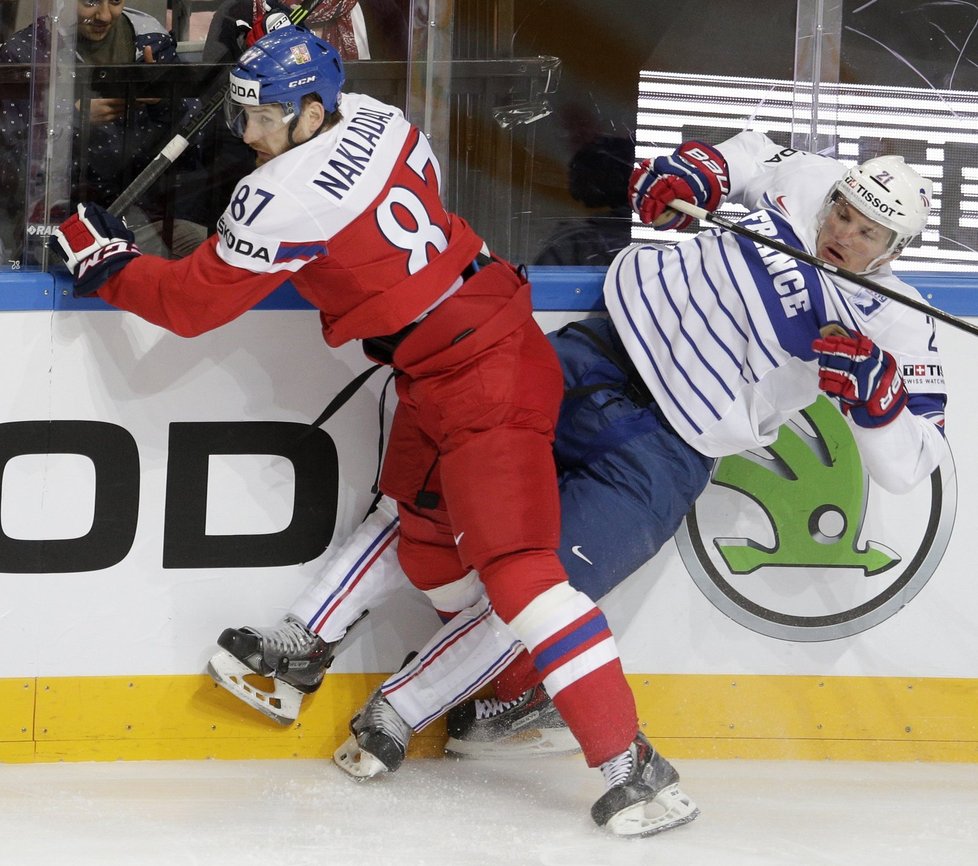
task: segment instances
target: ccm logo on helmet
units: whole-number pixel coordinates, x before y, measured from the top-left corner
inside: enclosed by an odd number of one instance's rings
[[[288,87],[293,88],[305,85],[316,81],[316,77],[315,75],[302,78],[297,80],[289,83]]]

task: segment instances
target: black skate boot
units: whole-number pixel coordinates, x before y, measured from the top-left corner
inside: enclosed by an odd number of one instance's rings
[[[535,754],[564,754],[577,752],[581,748],[542,685],[537,685],[512,701],[504,702],[494,698],[469,701],[451,709],[447,715],[448,740],[445,748],[447,752],[454,755],[485,758],[494,757],[522,757]]]
[[[413,729],[403,720],[378,688],[365,705],[352,719],[350,725],[351,735],[334,754],[334,762],[348,774],[359,780],[372,777],[380,773],[396,771],[403,761]]]
[[[672,765],[655,750],[643,734],[638,733],[627,751],[600,766],[608,788],[592,807],[591,812],[594,821],[616,835],[632,837],[649,836],[692,821],[700,813],[694,802],[679,789],[679,774]]]
[[[288,616],[279,625],[271,627],[245,627],[224,629],[217,642],[221,650],[210,659],[207,669],[214,680],[244,702],[281,724],[288,725],[295,721],[303,697],[316,691],[332,661],[339,641],[327,643],[298,620]],[[246,679],[250,675],[274,678],[274,691],[267,691]]]

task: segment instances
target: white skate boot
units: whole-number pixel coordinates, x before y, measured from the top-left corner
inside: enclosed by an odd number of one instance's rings
[[[386,699],[378,688],[365,705],[352,719],[350,725],[351,735],[334,754],[334,763],[359,781],[385,772],[395,772],[403,761],[413,729],[404,721]]]
[[[655,750],[643,734],[638,733],[627,751],[602,765],[600,769],[606,780],[607,790],[592,806],[591,813],[595,822],[617,836],[632,837],[649,836],[688,823],[697,817],[699,810],[693,801],[679,789],[679,775],[675,768]]]
[[[207,670],[215,681],[250,706],[282,725],[292,724],[297,717],[303,697],[316,691],[332,661],[339,641],[327,643],[297,620],[288,615],[278,626],[227,628],[216,641],[222,649],[208,661]],[[273,691],[268,691],[253,680],[256,676],[273,679]]]

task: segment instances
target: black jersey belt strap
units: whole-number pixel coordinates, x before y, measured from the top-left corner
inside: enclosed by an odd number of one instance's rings
[[[362,345],[364,353],[371,359],[385,365],[392,365],[394,352],[403,340],[419,325],[420,321],[410,323],[396,333],[364,339]],[[493,257],[480,252],[473,261],[462,271],[461,276],[463,282],[473,277],[481,269],[494,261]]]
[[[494,261],[491,255],[480,252],[473,261],[462,271],[461,276],[464,282],[476,274],[481,269]]]
[[[592,330],[578,322],[570,322],[561,330],[571,330],[584,336],[616,367],[626,376],[625,394],[636,404],[643,407],[653,405],[655,401],[648,387],[626,355],[620,353]],[[621,382],[599,383],[568,389],[564,393],[565,400],[580,397],[609,388],[620,388]]]
[[[377,363],[362,372],[342,388],[310,426],[314,428],[321,426],[339,410],[383,364]]]
[[[328,420],[361,388],[374,373],[385,365],[380,363],[376,363],[363,371],[340,390],[316,419],[299,438],[299,442],[304,439]],[[379,427],[379,432],[377,454],[377,466],[374,482],[371,488],[371,492],[377,494],[379,490],[379,481],[382,465],[385,437],[384,419],[385,415],[387,388],[395,373],[391,372],[381,391],[378,409]]]

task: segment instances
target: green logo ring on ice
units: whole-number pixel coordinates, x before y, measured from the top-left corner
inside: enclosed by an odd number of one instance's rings
[[[912,492],[902,496],[888,494],[869,480],[850,428],[834,406],[822,397],[780,429],[778,439],[762,452],[739,454],[719,460],[709,484],[675,536],[684,564],[700,590],[722,612],[745,627],[774,638],[797,641],[826,641],[846,637],[878,625],[903,607],[928,583],[949,542],[956,506],[956,484],[953,463],[949,458]]]

